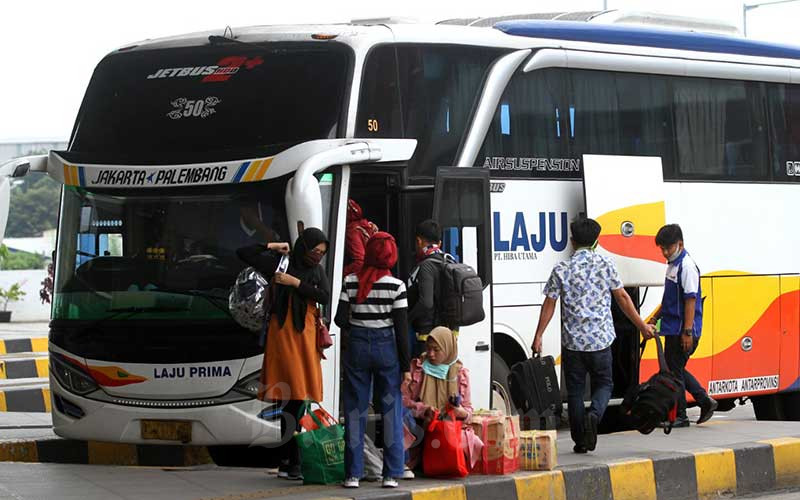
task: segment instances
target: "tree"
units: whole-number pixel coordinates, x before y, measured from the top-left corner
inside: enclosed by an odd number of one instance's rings
[[[60,185],[46,175],[38,173],[30,173],[25,179],[24,183],[13,188],[11,192],[9,215],[6,231],[6,237],[39,237],[45,230],[56,228],[60,196]]]

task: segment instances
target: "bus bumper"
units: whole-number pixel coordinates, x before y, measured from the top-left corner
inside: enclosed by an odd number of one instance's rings
[[[88,399],[66,391],[51,377],[51,387],[53,430],[59,436],[72,439],[139,444],[233,445],[256,445],[265,446],[280,444],[280,418],[278,414],[266,420],[257,417],[260,412],[271,405],[256,399],[236,403],[190,408],[147,408],[117,405]],[[191,423],[191,441],[187,442],[142,438],[141,428],[142,420],[179,421]],[[55,401],[56,396],[64,400],[79,407],[84,413],[83,417],[75,418],[59,411]]]

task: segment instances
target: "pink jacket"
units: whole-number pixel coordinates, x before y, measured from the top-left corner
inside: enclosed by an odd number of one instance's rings
[[[401,389],[403,397],[403,403],[405,407],[410,409],[415,418],[422,418],[424,414],[425,406],[420,400],[420,395],[423,377],[426,376],[423,370],[421,359],[417,358],[411,360],[410,369],[412,381],[407,385],[402,385]],[[467,411],[468,415],[464,422],[468,424],[471,420],[473,409],[471,402],[470,386],[469,379],[469,370],[462,366],[457,376],[459,389],[462,401],[462,408]]]

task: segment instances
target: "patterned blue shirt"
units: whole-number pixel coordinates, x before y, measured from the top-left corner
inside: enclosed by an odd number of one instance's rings
[[[586,352],[598,351],[610,346],[615,338],[611,309],[611,291],[624,287],[612,259],[585,248],[577,250],[569,260],[560,262],[554,268],[544,290],[546,296],[556,300],[560,297],[562,301],[562,347],[570,350]]]

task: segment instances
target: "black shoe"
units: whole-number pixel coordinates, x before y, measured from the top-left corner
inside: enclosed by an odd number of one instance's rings
[[[585,446],[587,450],[591,451],[595,450],[597,442],[598,420],[597,415],[593,413],[587,413],[584,422],[584,436]]]
[[[579,454],[586,454],[588,450],[587,449],[586,447],[582,445],[576,444],[573,448],[574,453]]]
[[[302,480],[303,478],[301,467],[298,463],[297,465],[288,465],[287,475],[286,479],[291,480]]]
[[[675,420],[676,421],[672,424],[672,428],[686,428],[690,426],[690,422],[687,417],[683,417]]]
[[[699,419],[697,420],[697,424],[701,424],[709,420],[713,415],[718,406],[718,402],[709,396],[708,398],[704,403],[700,404],[701,412]]]

